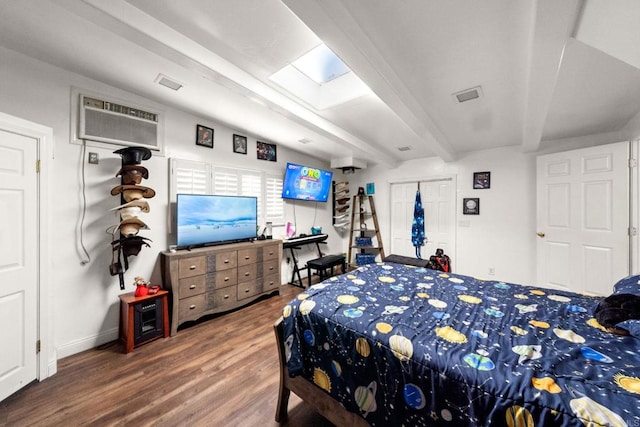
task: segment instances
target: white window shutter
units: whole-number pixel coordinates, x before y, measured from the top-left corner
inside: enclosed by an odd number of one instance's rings
[[[213,184],[214,194],[219,195],[239,195],[239,186],[238,171],[235,169],[224,168],[215,166],[213,174],[214,180]]]
[[[282,194],[283,180],[282,176],[276,175],[265,175],[265,220],[277,224],[284,224],[284,202],[281,196]]]

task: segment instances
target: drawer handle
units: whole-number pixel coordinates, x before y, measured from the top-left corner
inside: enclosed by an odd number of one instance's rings
[[[275,253],[273,252],[269,252],[269,255],[273,255]]]
[[[189,289],[195,289],[196,287],[197,286],[193,284],[191,285],[190,285]]]
[[[192,310],[196,308],[196,305],[190,305],[189,309]]]
[[[224,280],[224,281],[228,281],[231,279],[229,277],[225,277]]]
[[[270,267],[269,268],[270,271],[274,269],[274,267],[272,266]]]
[[[245,293],[249,293],[250,291],[249,287],[248,289],[247,287],[245,290]]]
[[[222,298],[227,299],[229,298],[229,295],[223,295],[225,296]]]
[[[191,270],[195,270],[197,268],[196,265],[192,265],[188,268]]]
[[[231,261],[229,259],[225,259],[224,262],[226,264],[227,264]]]
[[[245,272],[244,276],[245,274],[245,277],[250,276],[250,273],[249,272]]]
[[[250,256],[245,256],[245,260],[249,260],[250,258]]]

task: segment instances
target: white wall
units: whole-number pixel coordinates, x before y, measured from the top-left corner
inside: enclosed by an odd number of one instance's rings
[[[99,165],[85,164],[85,173],[87,209],[82,231],[84,244],[91,258],[88,264],[80,265],[85,256],[79,240],[82,211],[82,146],[70,143],[71,92],[74,87],[115,97],[163,111],[165,119],[166,156],[155,155],[143,165],[149,169],[149,179],[143,183],[156,190],[156,196],[149,200],[151,211],[143,219],[151,229],[140,233],[153,241],[151,248],[144,248],[137,257],[129,257],[130,266],[125,275],[126,292],[134,291],[133,278],[140,275],[156,283],[161,282],[158,253],[165,250],[174,237],[167,234],[166,213],[168,209],[168,166],[170,156],[228,166],[282,173],[287,161],[328,169],[328,163],[278,146],[278,162],[258,161],[255,154],[255,136],[248,135],[248,155],[232,153],[232,135],[235,131],[217,123],[211,118],[198,117],[161,105],[107,85],[51,66],[0,47],[0,111],[21,118],[53,128],[54,132],[54,159],[43,159],[51,171],[51,234],[52,248],[49,309],[53,343],[56,353],[48,356],[53,360],[85,350],[117,338],[120,288],[117,277],[110,276],[108,269],[111,259],[110,235],[104,231],[119,221],[109,209],[119,204],[119,198],[110,195],[110,190],[120,183],[115,175],[121,164],[121,157],[112,152],[120,147],[101,148],[88,147],[88,151],[97,152],[100,157]],[[309,230],[313,221],[329,234],[327,252],[341,252],[341,239],[331,227],[331,204],[297,202],[294,207],[299,231]],[[197,123],[208,125],[215,129],[215,149],[195,146],[195,128]],[[293,203],[286,202],[286,219],[293,218]],[[284,264],[283,281],[289,281],[291,266]],[[301,251],[302,259],[316,257],[313,252]],[[284,234],[283,228],[274,228],[274,238]]]
[[[385,248],[390,248],[389,199],[390,182],[406,179],[424,179],[455,175],[457,183],[456,217],[457,224],[455,253],[450,253],[454,272],[488,278],[488,267],[495,268],[495,279],[523,283],[535,283],[535,155],[522,153],[516,148],[508,147],[469,153],[455,162],[446,163],[438,158],[430,158],[407,161],[393,170],[378,166],[356,171],[350,180],[357,186],[363,186],[368,182],[375,182],[375,201]],[[472,185],[473,172],[491,171],[491,189],[473,190]],[[466,197],[480,197],[480,215],[462,215],[462,200]]]

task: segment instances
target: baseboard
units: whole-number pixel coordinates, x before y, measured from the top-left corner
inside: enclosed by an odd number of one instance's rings
[[[109,330],[101,332],[98,334],[91,336],[65,344],[56,348],[57,358],[59,359],[70,356],[77,353],[88,350],[118,339],[118,328],[114,328]]]

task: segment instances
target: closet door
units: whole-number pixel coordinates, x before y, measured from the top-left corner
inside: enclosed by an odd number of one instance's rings
[[[455,178],[439,178],[425,179],[420,182],[420,190],[425,219],[425,234],[428,242],[421,248],[422,259],[426,259],[435,252],[436,248],[442,248],[454,261],[455,251]],[[415,257],[416,253],[411,240],[411,233],[416,192],[418,188],[418,182],[391,183],[390,195],[391,201],[391,254]]]

